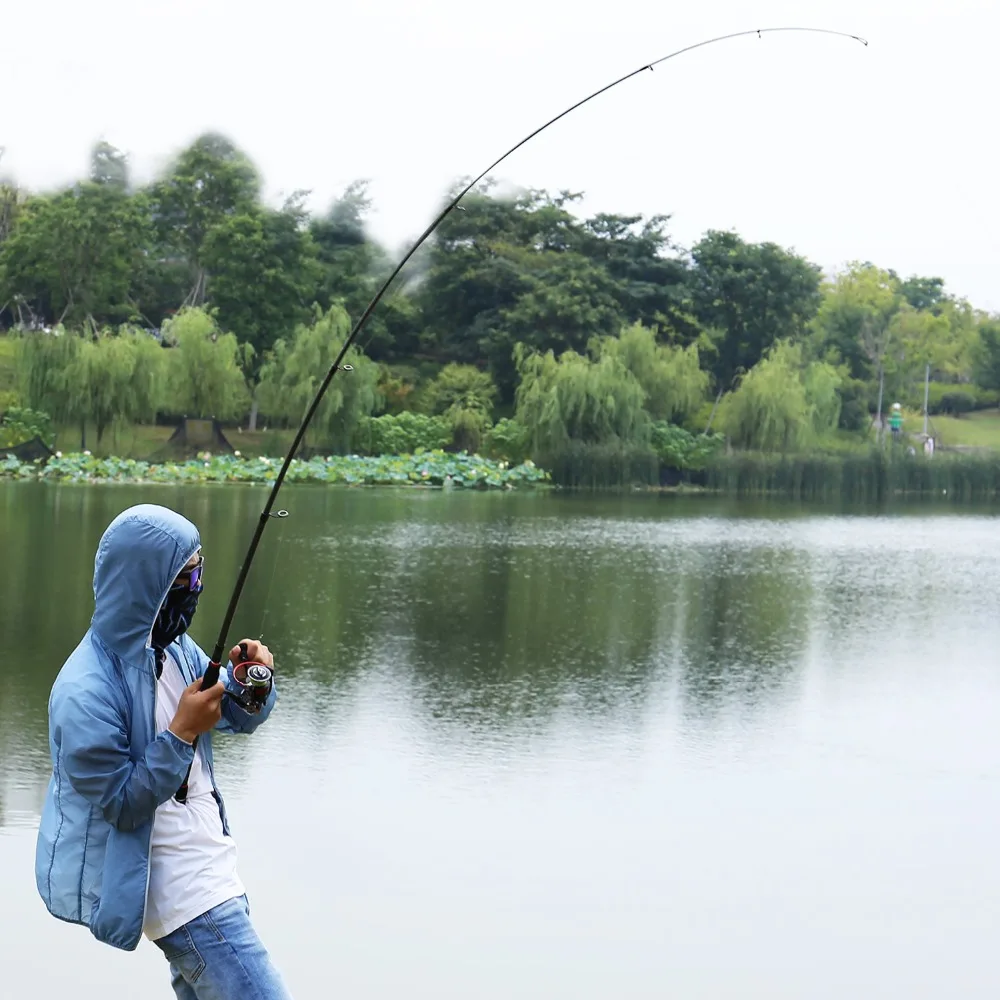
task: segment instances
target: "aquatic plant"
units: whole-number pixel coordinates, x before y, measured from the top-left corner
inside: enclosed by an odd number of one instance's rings
[[[546,483],[550,479],[546,472],[529,461],[516,466],[465,453],[452,454],[434,450],[405,455],[314,457],[308,460],[293,460],[287,478],[289,482],[359,485],[447,485],[466,488],[495,489]],[[86,453],[63,455],[58,454],[46,462],[21,462],[9,455],[0,458],[0,477],[65,482],[173,483],[180,484],[222,483],[268,483],[276,478],[282,460],[271,458],[245,458],[238,455],[202,455],[196,460],[156,463],[122,458],[98,458]]]

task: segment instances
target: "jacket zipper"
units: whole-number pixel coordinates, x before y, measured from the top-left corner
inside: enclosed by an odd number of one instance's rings
[[[142,924],[140,928],[140,936],[145,923],[145,917],[148,906],[148,898],[151,873],[151,861],[153,834],[153,828],[155,824],[155,809],[152,822],[151,821],[147,847],[147,864],[146,883],[143,901]],[[154,671],[152,714],[152,724],[151,731],[156,739],[156,715],[158,700],[158,687],[155,675],[155,650],[154,653]]]

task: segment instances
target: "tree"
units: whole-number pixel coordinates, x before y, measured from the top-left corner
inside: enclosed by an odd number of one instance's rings
[[[474,366],[452,363],[445,366],[424,390],[424,403],[430,415],[445,415],[453,428],[455,444],[460,448],[472,452],[478,451],[484,434],[492,426],[493,409],[497,394],[496,387],[489,373],[481,371]]]
[[[855,262],[824,287],[821,304],[813,322],[813,327],[821,347],[832,348],[848,366],[852,377],[868,380],[879,378],[891,340],[891,321],[903,302],[898,282],[891,273],[869,264]]]
[[[323,216],[310,220],[309,231],[317,250],[320,273],[317,300],[325,310],[336,304],[341,304],[355,324],[381,284],[392,270],[393,263],[385,250],[368,236],[367,218],[371,208],[367,181],[358,180],[351,183]],[[411,357],[422,352],[420,310],[410,294],[408,274],[399,277],[367,322],[364,335],[366,353],[375,360],[388,361]]]
[[[86,430],[88,423],[95,425],[99,444],[108,427],[153,418],[163,397],[165,376],[164,352],[158,343],[145,332],[123,328],[118,335],[106,329],[93,335],[79,336],[59,328],[52,333],[29,332],[19,338],[16,362],[22,398],[30,408],[47,412],[56,424],[76,424],[81,430],[81,449],[86,449]]]
[[[584,221],[577,244],[581,253],[606,270],[616,285],[615,296],[626,323],[641,323],[662,335],[668,333],[688,345],[699,336],[700,328],[690,313],[689,268],[666,232],[669,215],[655,215],[644,221],[643,216],[601,213]]]
[[[829,433],[837,426],[840,410],[840,400],[837,392],[843,375],[826,362],[805,363],[802,345],[779,340],[741,380],[738,389],[726,399],[721,419],[725,431],[737,446],[766,451],[794,451]]]
[[[69,422],[74,416],[70,409],[67,388],[67,373],[75,361],[82,342],[80,337],[60,327],[50,333],[32,331],[22,334],[18,339],[15,361],[20,395],[26,406],[32,409],[49,413],[57,425]]]
[[[163,393],[164,383],[164,352],[157,342],[143,331],[135,331],[125,328],[118,334],[105,330],[95,336],[81,338],[79,348],[65,373],[68,412],[81,426],[81,447],[86,447],[85,429],[88,422],[95,425],[98,446],[109,427],[154,418]]]
[[[573,351],[566,351],[557,358],[551,350],[544,353],[532,352],[518,345],[514,353],[520,380],[517,391],[517,421],[528,430],[533,454],[556,451],[571,441],[598,444],[613,442],[642,443],[648,439],[649,418],[644,408],[645,393],[635,377],[618,358],[608,354],[592,360]]]
[[[738,372],[752,368],[771,345],[780,339],[800,339],[820,304],[820,269],[803,258],[772,243],[748,244],[734,233],[710,231],[691,250],[693,265],[690,280],[694,316],[705,326],[719,331],[718,353],[711,368],[720,389],[727,387]]]
[[[314,397],[350,332],[350,321],[343,307],[336,306],[324,313],[317,310],[311,323],[299,325],[289,340],[278,340],[261,372],[260,395],[263,412],[297,423],[303,419]],[[379,373],[377,365],[361,353],[355,345],[348,352],[343,363],[352,365],[354,370],[335,374],[308,432],[308,440],[323,443],[342,453],[347,452],[360,421],[375,411],[380,401],[377,392]]]
[[[920,311],[926,310],[935,311],[948,297],[944,290],[944,280],[939,277],[924,277],[912,276],[904,281],[900,281],[898,285],[900,293],[912,309]],[[896,273],[890,272],[894,278]]]
[[[25,203],[13,231],[0,248],[0,270],[4,285],[0,301],[16,295],[32,305],[34,311],[51,322],[78,325],[89,319],[95,325],[118,323],[131,318],[136,311],[129,297],[134,272],[140,268],[149,225],[142,202],[111,185],[85,182],[52,196],[36,196]]]
[[[980,322],[978,329],[978,341],[974,354],[976,383],[987,390],[1000,390],[1000,317],[991,317]]]
[[[94,183],[107,186],[123,192],[129,190],[129,172],[127,155],[109,143],[102,140],[93,147],[91,154],[90,180]]]
[[[243,351],[232,333],[222,333],[211,313],[199,308],[187,307],[163,325],[164,340],[171,345],[168,360],[168,392],[164,407],[165,412],[190,417],[228,420],[246,412],[249,402],[241,367]]]
[[[244,375],[252,400],[249,429],[255,431],[257,411],[256,389],[264,357],[278,339],[288,336],[296,326],[309,318],[319,276],[316,250],[305,224],[305,213],[297,202],[289,201],[280,212],[252,205],[238,214],[225,217],[207,233],[202,249],[202,262],[211,276],[208,282],[208,292],[219,326],[236,334],[241,342],[253,349],[244,351]]]
[[[463,198],[463,212],[452,213],[443,222],[423,259],[425,270],[416,295],[426,322],[425,349],[439,359],[488,366],[497,383],[503,403],[512,400],[517,377],[513,359],[513,346],[519,342],[534,350],[583,353],[591,337],[613,335],[628,321],[640,321],[689,343],[698,335],[697,325],[687,314],[684,261],[668,256],[670,248],[662,215],[643,222],[642,217],[605,214],[581,222],[569,209],[581,196],[566,191],[554,196],[539,190],[522,191],[509,198],[493,197],[489,182]]]
[[[618,337],[601,338],[595,341],[591,348],[596,357],[605,355],[617,358],[626,370],[631,372],[645,392],[645,407],[653,419],[681,423],[698,409],[704,401],[708,387],[709,375],[700,368],[697,346],[693,344],[686,348],[657,344],[653,331],[637,323],[620,332]]]
[[[256,169],[247,156],[222,136],[208,132],[180,154],[168,173],[150,188],[149,194],[159,247],[158,256],[165,259],[180,258],[189,268],[190,286],[184,304],[197,306],[204,302],[207,290],[208,272],[204,257],[205,244],[212,230],[227,218],[254,209],[259,202],[260,182]]]

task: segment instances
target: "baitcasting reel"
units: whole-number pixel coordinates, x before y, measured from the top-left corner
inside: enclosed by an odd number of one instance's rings
[[[230,676],[240,693],[230,692],[230,696],[246,711],[252,714],[258,714],[266,702],[271,690],[273,673],[272,669],[263,663],[249,660],[249,655],[245,643],[240,643],[241,663],[230,666]]]

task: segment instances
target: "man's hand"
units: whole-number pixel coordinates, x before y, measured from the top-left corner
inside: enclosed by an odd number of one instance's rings
[[[168,728],[179,738],[185,742],[193,745],[197,736],[214,728],[221,718],[221,702],[226,689],[221,680],[206,691],[199,689],[203,680],[199,678],[185,689],[181,696],[175,715]]]
[[[246,645],[249,658],[252,661],[262,663],[274,670],[274,664],[273,657],[267,646],[256,640],[244,639],[240,641]],[[239,643],[230,652],[230,661],[236,666],[243,661]]]

